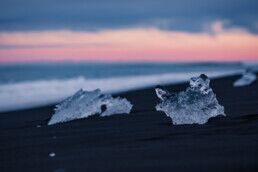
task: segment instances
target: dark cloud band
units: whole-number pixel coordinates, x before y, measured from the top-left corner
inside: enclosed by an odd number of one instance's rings
[[[162,29],[173,30],[181,30],[193,32],[202,30],[204,25],[217,20],[228,21],[228,27],[242,27],[252,32],[258,32],[258,1],[256,0],[207,0],[154,0],[132,0],[128,1],[116,0],[56,0],[2,0],[0,7],[0,30],[5,31],[30,30],[44,30],[63,29],[84,30],[91,31],[116,28],[141,27],[158,27]]]

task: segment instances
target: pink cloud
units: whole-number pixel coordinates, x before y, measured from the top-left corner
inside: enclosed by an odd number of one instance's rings
[[[200,61],[223,61],[246,60],[258,60],[258,36],[240,29],[228,30],[224,30],[220,24],[216,22],[214,33],[210,34],[205,32],[197,33],[193,33],[169,31],[163,31],[153,28],[141,28],[118,30],[111,30],[99,32],[84,32],[62,31],[26,32],[20,32],[0,33],[0,62],[25,61],[40,61],[45,60],[49,61],[76,60],[105,61],[186,61],[184,60],[193,61],[197,60]]]

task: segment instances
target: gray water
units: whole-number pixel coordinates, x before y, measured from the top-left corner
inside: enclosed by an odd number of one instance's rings
[[[229,70],[243,68],[241,63],[181,63],[128,63],[130,64],[122,63],[107,63],[109,64],[101,63],[31,63],[29,64],[0,64],[0,84],[23,82],[24,81],[46,80],[59,79],[63,79],[76,78],[81,76],[85,78],[92,79],[116,77],[127,76],[132,76],[147,75],[169,73],[203,71],[207,70],[211,71],[213,70],[215,71],[229,69]]]

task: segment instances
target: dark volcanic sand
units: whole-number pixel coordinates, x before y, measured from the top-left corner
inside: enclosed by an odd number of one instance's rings
[[[206,125],[185,125],[175,126],[171,124],[171,120],[162,112],[157,112],[154,108],[158,101],[153,88],[137,91],[129,92],[122,95],[128,98],[134,105],[133,112],[128,115],[116,115],[102,118],[94,117],[51,126],[46,125],[53,112],[53,106],[28,110],[0,114],[0,171],[31,171],[35,172],[42,171],[67,172],[79,171],[83,172],[96,171],[149,171],[199,171],[258,171],[258,82],[246,87],[233,88],[232,83],[238,76],[214,80],[211,83],[213,89],[216,94],[220,104],[224,105],[227,117],[218,117],[211,119]],[[185,89],[186,85],[182,85],[168,86],[169,90],[177,91]],[[48,155],[53,152],[56,154],[53,158]]]

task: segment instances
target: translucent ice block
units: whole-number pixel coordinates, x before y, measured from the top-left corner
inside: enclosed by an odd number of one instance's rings
[[[207,122],[209,118],[214,117],[220,115],[224,115],[225,117],[224,111],[224,107],[219,104],[213,91],[209,86],[210,82],[209,78],[203,74],[198,77],[191,78],[189,87],[184,91],[177,93],[171,93],[161,87],[157,87],[155,90],[157,95],[161,101],[156,107],[156,110],[165,112],[166,115],[172,119],[173,124],[177,125],[182,124],[203,124]]]
[[[233,86],[236,87],[246,86],[252,84],[257,78],[255,73],[250,70],[245,71],[242,75],[241,78],[240,78],[233,83]]]
[[[107,116],[115,114],[130,113],[131,109],[132,109],[132,105],[129,101],[124,98],[117,97],[115,98],[108,94],[102,94],[100,90],[98,89],[97,89],[93,91],[84,91],[81,89],[72,96],[68,98],[61,103],[56,106],[54,115],[53,115],[48,124],[49,125],[55,124],[57,123],[70,121],[76,119],[86,118],[92,115],[98,114],[101,116]]]

